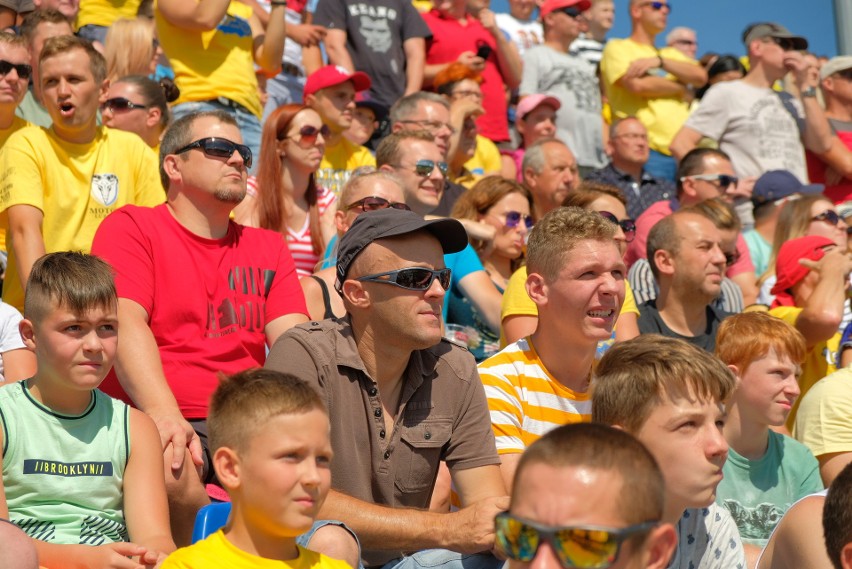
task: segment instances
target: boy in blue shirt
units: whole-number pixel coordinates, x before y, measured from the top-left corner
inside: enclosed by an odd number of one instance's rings
[[[26,347],[36,354],[37,370],[32,378],[0,387],[0,442],[2,446],[2,486],[0,490],[0,518],[7,517],[33,538],[41,567],[137,567],[159,563],[175,547],[170,534],[161,449],[158,433],[152,421],[143,413],[105,395],[97,389],[112,366],[117,344],[117,299],[111,268],[101,259],[80,253],[63,252],[45,255],[34,264],[27,284],[24,318],[19,327]]]

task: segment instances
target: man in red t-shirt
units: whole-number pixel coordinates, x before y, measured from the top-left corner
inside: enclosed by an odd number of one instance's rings
[[[217,376],[264,365],[266,348],[291,326],[308,320],[305,302],[287,246],[280,234],[268,230],[243,227],[229,220],[230,211],[245,197],[247,172],[252,160],[251,150],[244,145],[235,120],[225,112],[215,111],[195,114],[177,120],[164,135],[160,151],[160,175],[167,192],[167,203],[153,208],[130,206],[117,210],[103,221],[94,238],[92,252],[108,261],[115,270],[119,302],[120,339],[114,372],[102,386],[106,392],[127,398],[155,420],[164,447],[165,470],[174,538],[178,544],[187,543],[197,509],[209,501],[203,484],[215,481],[206,447],[206,422],[208,399],[218,383]]]
[[[437,74],[453,62],[463,63],[482,77],[481,87],[485,112],[476,122],[480,134],[496,142],[509,141],[509,136],[505,87],[515,89],[519,86],[522,74],[522,64],[517,48],[506,36],[498,26],[493,12],[486,8],[479,11],[476,18],[468,12],[466,0],[434,0],[434,8],[423,16],[433,35],[427,44],[426,64],[424,78],[424,85],[430,85]]]

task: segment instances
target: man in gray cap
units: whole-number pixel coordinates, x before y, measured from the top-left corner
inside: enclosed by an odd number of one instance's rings
[[[473,357],[464,349],[442,338],[442,302],[450,281],[450,271],[444,267],[443,254],[457,252],[467,245],[467,235],[459,221],[447,218],[427,221],[414,212],[387,209],[362,213],[339,242],[336,285],[348,313],[346,318],[307,323],[282,336],[270,352],[265,367],[293,374],[315,386],[324,397],[332,424],[332,487],[319,517],[343,521],[356,532],[363,547],[362,561],[365,567],[415,567],[439,565],[470,569],[498,567],[503,563],[487,553],[494,545],[494,516],[508,507],[483,387],[477,374]],[[446,461],[463,508],[453,513],[427,512],[440,461]]]
[[[812,181],[826,184],[825,194],[835,203],[841,203],[852,199],[852,56],[839,56],[831,59],[820,69],[820,85],[825,105],[825,115],[834,134],[829,151],[819,155],[808,152],[808,170]]]
[[[824,153],[830,145],[830,133],[822,110],[816,98],[816,80],[800,50],[808,48],[807,40],[774,23],[760,23],[749,26],[743,33],[743,40],[748,52],[750,71],[743,79],[716,84],[707,91],[698,108],[687,120],[670,145],[673,154],[679,159],[696,146],[702,137],[718,141],[720,148],[730,156],[737,176],[741,179],[759,176],[768,170],[788,170],[800,180],[807,180],[803,145],[814,152]],[[773,84],[784,76],[790,71],[801,95],[799,99],[772,90]],[[743,218],[744,225],[748,225],[749,219]]]

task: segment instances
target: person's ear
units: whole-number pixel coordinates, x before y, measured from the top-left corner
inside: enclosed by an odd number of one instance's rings
[[[181,179],[182,175],[178,163],[182,161],[183,159],[174,154],[164,156],[163,160],[162,167],[167,176],[172,184]]]
[[[668,275],[672,275],[675,271],[674,256],[668,251],[662,249],[655,251],[653,258],[648,261],[654,263],[655,263],[658,273]]]
[[[366,290],[361,282],[351,279],[347,279],[342,286],[342,295],[353,307],[360,308],[365,308],[369,306],[371,301],[369,293]]]
[[[146,124],[148,127],[152,127],[158,123],[159,123],[162,115],[162,111],[157,107],[153,106],[148,109],[148,114],[146,118]]]
[[[543,276],[538,273],[530,273],[527,277],[525,287],[528,295],[538,307],[543,306],[547,304],[547,300],[549,288]]]
[[[341,210],[337,210],[334,215],[334,223],[337,231],[339,235],[344,234],[348,229],[350,225],[346,222],[347,212]]]
[[[647,560],[643,566],[649,569],[665,569],[668,565],[670,559],[677,545],[677,534],[674,527],[668,523],[663,523],[651,530],[644,544]]]
[[[391,165],[387,164],[382,164],[378,169],[378,171],[383,172],[394,173],[395,171],[393,167]]]
[[[304,105],[313,108],[315,108],[316,100],[316,98],[314,94],[309,94],[304,96],[304,100],[303,101]]]
[[[738,366],[733,364],[730,364],[726,366],[728,367],[728,368],[732,373],[736,379],[737,386],[739,386],[740,380],[740,371]]]
[[[29,319],[24,319],[19,322],[19,333],[27,349],[31,351],[35,351],[36,345],[34,334],[34,324]]]
[[[215,470],[218,479],[224,488],[229,489],[240,487],[241,467],[239,455],[236,451],[228,447],[220,447],[214,453],[211,467]]]
[[[110,79],[104,79],[99,90],[99,103],[102,103],[106,101],[108,97],[108,93],[110,84]]]
[[[842,569],[852,569],[852,542],[845,544],[840,553],[840,560]]]
[[[404,125],[400,122],[396,122],[395,124],[394,122],[391,128],[391,133],[396,133],[401,131],[404,129]]]

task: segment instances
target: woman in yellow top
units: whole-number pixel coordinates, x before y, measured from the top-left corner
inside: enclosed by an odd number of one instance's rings
[[[159,83],[138,74],[120,78],[110,84],[106,100],[101,105],[102,123],[108,127],[136,133],[153,149],[158,153],[161,136],[172,119],[168,103],[175,100],[179,94],[177,88],[169,78],[162,78]]]

